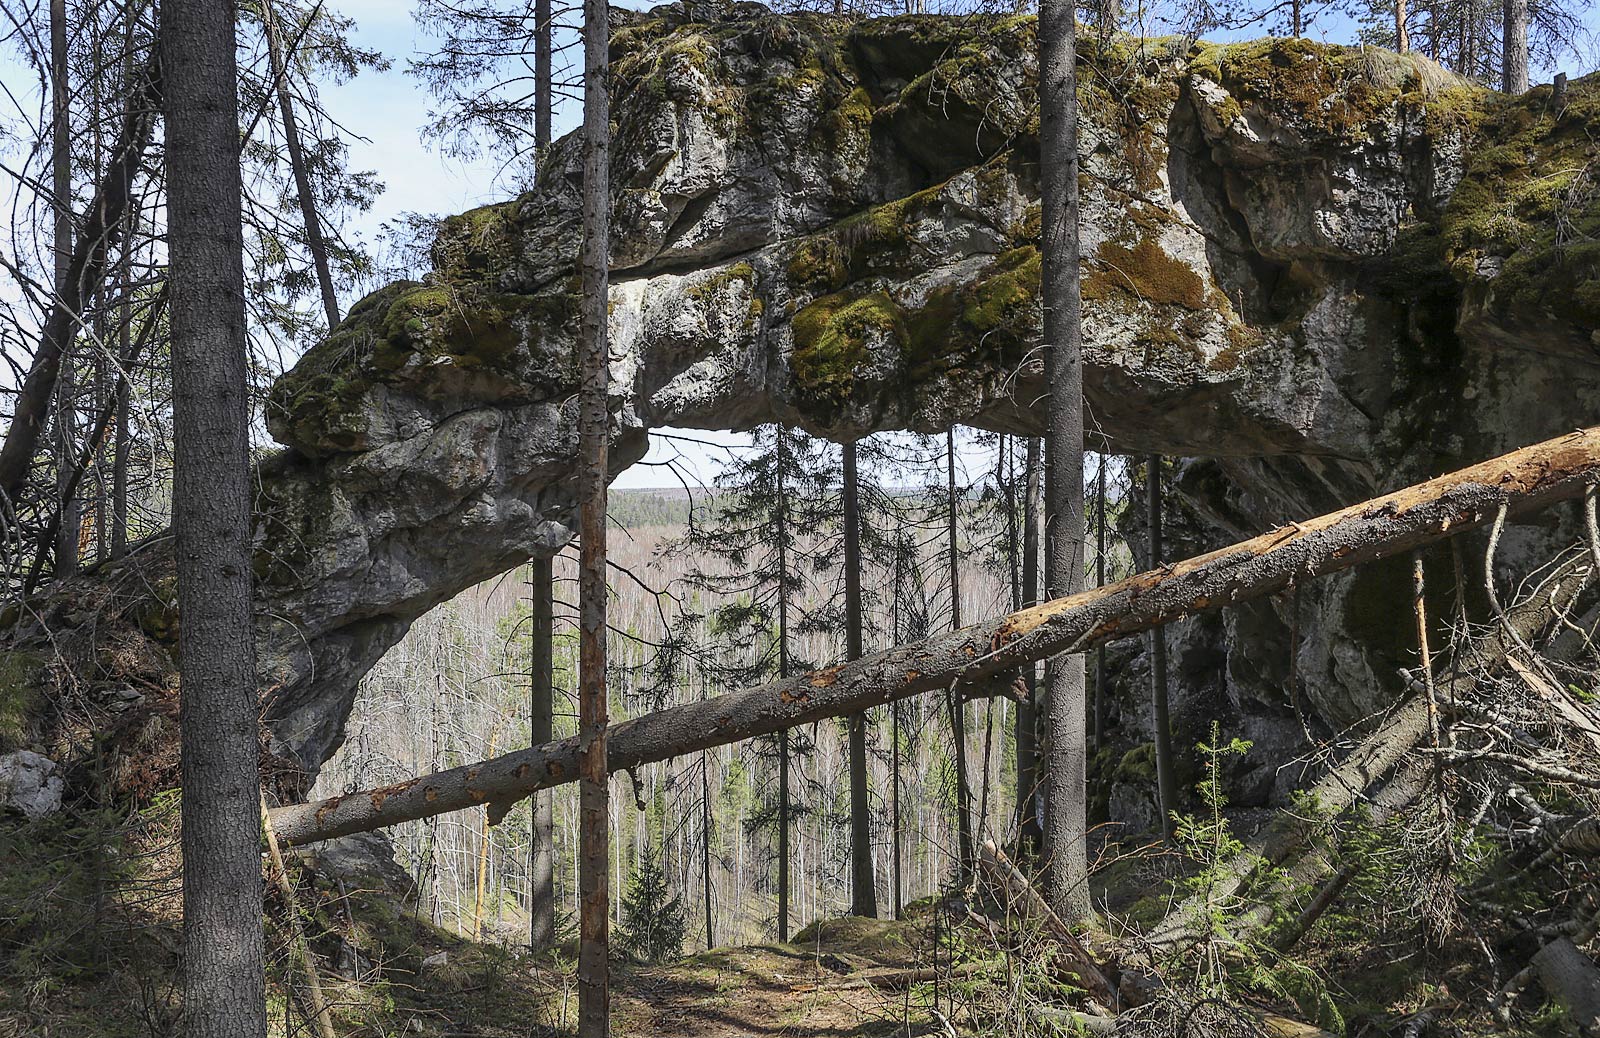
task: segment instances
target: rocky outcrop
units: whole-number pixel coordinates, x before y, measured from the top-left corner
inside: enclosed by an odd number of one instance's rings
[[[1190,458],[1176,486],[1207,538],[1228,540],[1594,420],[1589,402],[1600,387],[1595,200],[1587,170],[1600,83],[1574,83],[1563,112],[1548,111],[1548,90],[1507,102],[1411,56],[1282,40],[1223,46],[1119,39],[1086,42],[1081,74],[1084,289],[1089,433],[1107,449]],[[1039,429],[1037,118],[1032,18],[779,18],[758,5],[696,3],[623,16],[613,43],[614,231],[611,364],[618,468],[637,460],[653,427],[743,428],[779,420],[840,440],[887,428],[941,429],[953,421],[1022,433]],[[284,450],[263,463],[257,576],[264,602],[260,648],[276,744],[313,770],[337,745],[358,677],[431,605],[570,538],[575,488],[574,356],[580,142],[557,141],[532,192],[444,221],[428,278],[375,292],[275,386],[266,420]],[[1391,672],[1360,636],[1392,589],[1361,576],[1305,589],[1296,659],[1302,696],[1327,724],[1361,713]],[[1176,666],[1212,698],[1191,700],[1196,717],[1222,699],[1247,733],[1293,736],[1280,663],[1252,654],[1263,631],[1287,638],[1280,605],[1216,619]]]
[[[36,820],[56,812],[61,806],[65,784],[55,761],[33,751],[20,750],[0,756],[0,816],[9,811],[19,813],[30,820]]]

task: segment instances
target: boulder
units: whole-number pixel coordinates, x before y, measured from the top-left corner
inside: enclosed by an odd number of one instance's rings
[[[57,762],[30,750],[19,750],[0,756],[0,810],[20,813],[30,820],[39,820],[60,810],[64,791],[64,781],[58,770]]]

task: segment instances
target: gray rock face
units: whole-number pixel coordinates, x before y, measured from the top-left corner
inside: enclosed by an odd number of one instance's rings
[[[374,889],[406,897],[415,894],[415,883],[409,872],[396,861],[393,845],[382,831],[355,834],[321,842],[294,852],[308,860],[317,874],[331,884],[342,882],[350,889]]]
[[[1191,457],[1175,490],[1213,541],[1232,540],[1589,422],[1600,377],[1592,338],[1600,307],[1571,258],[1550,259],[1551,231],[1519,193],[1573,136],[1527,100],[1505,103],[1417,59],[1287,40],[1190,49],[1120,39],[1086,53],[1082,95],[1084,337],[1090,434],[1109,450]],[[776,17],[754,3],[665,7],[625,23],[614,39],[612,395],[618,469],[638,460],[655,426],[737,429],[779,420],[840,440],[883,428],[943,429],[953,421],[1024,434],[1040,429],[1035,43],[1032,19]],[[571,537],[575,482],[574,358],[579,142],[558,141],[533,192],[445,221],[426,282],[396,284],[366,299],[276,387],[267,418],[284,451],[262,467],[261,650],[277,743],[313,770],[336,747],[357,679],[425,609]],[[1361,715],[1393,672],[1351,633],[1392,602],[1359,576],[1303,589],[1297,672],[1306,710],[1332,725]],[[1300,732],[1282,687],[1286,655],[1266,660],[1251,645],[1287,631],[1281,602],[1238,612],[1212,625],[1186,674],[1216,705],[1266,744]],[[1518,135],[1529,170],[1480,169],[1470,160],[1490,140]],[[1571,290],[1551,297],[1534,274],[1553,269]]]
[[[0,812],[13,811],[21,814],[30,820],[36,820],[54,813],[60,809],[64,791],[64,783],[54,760],[26,749],[0,755]]]

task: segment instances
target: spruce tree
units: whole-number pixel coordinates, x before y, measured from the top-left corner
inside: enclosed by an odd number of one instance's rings
[[[833,453],[823,443],[776,424],[755,430],[751,450],[738,453],[717,479],[717,495],[693,511],[685,535],[672,549],[694,559],[688,585],[723,598],[709,616],[711,635],[725,650],[703,664],[718,685],[745,687],[807,669],[796,656],[794,639],[804,625],[817,619],[805,598],[811,582],[807,573],[826,563],[822,548],[834,518],[832,496],[838,478]],[[785,730],[759,742],[764,755],[775,759],[777,778],[774,803],[750,820],[755,826],[775,825],[777,840],[777,936],[786,941],[789,928],[790,863],[789,839],[795,809],[789,772],[793,755],[810,752],[804,732]]]
[[[660,849],[647,835],[639,867],[634,873],[622,906],[623,921],[618,933],[618,944],[623,952],[636,961],[654,963],[668,961],[681,955],[686,929],[685,910],[680,896],[670,889],[661,861]]]

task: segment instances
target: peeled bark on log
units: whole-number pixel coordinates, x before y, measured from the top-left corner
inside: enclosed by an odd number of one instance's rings
[[[1090,952],[1031,884],[1028,879],[991,840],[987,839],[980,845],[979,865],[995,887],[1004,893],[1011,906],[1016,909],[1025,922],[1042,927],[1066,951],[1066,965],[1093,998],[1112,1010],[1119,1008],[1120,1001],[1115,984],[1108,978]]]
[[[1600,468],[1600,428],[1590,428],[1538,444],[1462,470],[1206,554],[854,662],[716,698],[680,705],[616,725],[609,734],[609,768],[623,770],[952,686],[991,686],[996,675],[1060,652],[1077,652],[1193,614],[1271,595],[1292,583],[1388,557],[1489,522],[1502,504],[1516,515],[1579,496]],[[271,821],[281,843],[299,845],[488,803],[499,818],[518,798],[577,778],[580,743],[571,738],[377,789],[274,810]]]
[[[1570,938],[1563,936],[1546,945],[1533,957],[1532,964],[1546,992],[1565,1009],[1568,1021],[1582,1038],[1600,1038],[1600,970],[1592,959],[1581,952]]]

